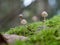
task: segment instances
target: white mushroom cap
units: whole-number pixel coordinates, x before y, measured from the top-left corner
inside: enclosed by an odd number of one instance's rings
[[[22,19],[21,22],[21,24],[25,25],[26,23],[27,25],[27,21],[24,19]]]
[[[48,15],[49,14],[45,11],[43,11],[41,15],[43,16],[41,17],[47,17]]]
[[[22,18],[23,16],[23,14],[20,14],[19,17]]]
[[[38,21],[38,17],[37,16],[33,16],[32,19],[34,21]]]

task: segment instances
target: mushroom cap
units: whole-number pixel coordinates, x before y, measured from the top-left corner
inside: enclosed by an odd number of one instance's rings
[[[19,17],[22,18],[23,16],[23,14],[20,14]]]
[[[34,21],[38,21],[38,17],[37,16],[33,16],[32,19]]]
[[[41,15],[43,16],[41,17],[47,17],[48,15],[49,14],[45,11],[43,11]]]
[[[21,22],[21,24],[25,25],[26,23],[27,25],[27,21],[24,19],[22,19]]]

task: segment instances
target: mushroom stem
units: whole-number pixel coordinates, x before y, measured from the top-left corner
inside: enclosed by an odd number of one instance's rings
[[[43,24],[43,28],[45,31],[46,27],[46,23],[45,25],[46,18],[44,16]]]
[[[46,20],[45,16],[43,22],[47,21]]]

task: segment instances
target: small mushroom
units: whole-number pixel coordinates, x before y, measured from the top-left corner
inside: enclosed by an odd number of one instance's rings
[[[46,18],[48,15],[49,14],[45,11],[43,11],[41,15],[43,15],[41,16]]]
[[[24,19],[22,19],[20,23],[23,25],[27,24],[27,21]]]
[[[46,18],[48,15],[49,14],[45,11],[43,11],[41,15],[44,19],[43,22],[43,28],[46,29],[46,25],[45,24]]]
[[[22,19],[20,23],[21,25],[25,26],[27,23],[28,22],[24,19]],[[25,30],[24,32],[24,37],[25,35]]]
[[[22,18],[24,16],[21,14],[19,15],[20,19],[20,24],[24,26],[27,24],[27,20]],[[25,32],[24,30],[24,34],[25,36]]]
[[[21,14],[19,15],[20,21],[20,23],[23,25],[27,24],[27,23],[26,19],[23,19],[23,14]]]
[[[19,17],[21,21],[23,18],[23,14],[20,14]]]
[[[37,16],[33,16],[32,19],[34,22],[38,21],[38,17]]]
[[[44,19],[43,21],[45,22],[46,18],[48,15],[49,14],[45,11],[43,11],[41,15]]]

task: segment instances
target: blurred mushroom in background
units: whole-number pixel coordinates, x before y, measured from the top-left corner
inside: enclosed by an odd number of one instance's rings
[[[36,16],[33,16],[32,19],[35,23],[36,22],[40,19]]]
[[[43,28],[45,31],[46,27],[46,23],[45,25],[46,18],[48,15],[49,14],[45,11],[44,10],[41,14],[41,15],[44,19],[43,20]]]
[[[27,24],[27,20],[25,19],[23,19],[23,14],[21,14],[19,15],[20,21],[21,26],[22,25],[26,25]]]

